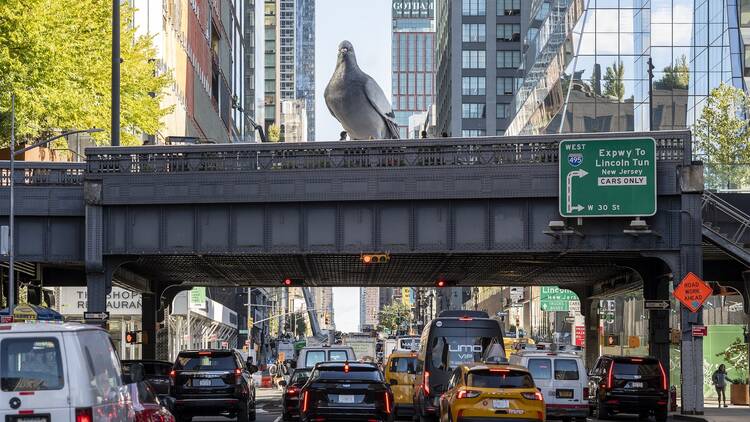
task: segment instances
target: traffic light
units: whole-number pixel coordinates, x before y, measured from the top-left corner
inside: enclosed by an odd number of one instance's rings
[[[297,279],[289,277],[282,279],[282,282],[283,286],[288,287],[304,286],[304,280],[302,279]]]
[[[138,340],[137,339],[137,332],[135,331],[127,331],[125,335],[125,342],[129,344],[137,344]]]
[[[438,288],[442,288],[446,287],[455,286],[456,282],[443,279],[444,278],[440,278],[435,282],[435,286]]]
[[[389,262],[390,258],[389,253],[362,253],[360,257],[362,263],[367,264],[380,264]]]

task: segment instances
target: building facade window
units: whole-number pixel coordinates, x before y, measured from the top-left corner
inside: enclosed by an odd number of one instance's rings
[[[496,79],[496,95],[513,95],[516,91],[517,78],[509,77],[501,77]]]
[[[496,27],[496,37],[498,41],[520,41],[520,34],[521,30],[520,28],[520,24],[498,24]]]
[[[497,103],[496,106],[496,118],[501,119],[505,119],[509,117],[509,108],[510,110],[509,104]]]
[[[466,129],[462,130],[462,137],[472,137],[485,136],[486,132],[485,130],[481,129]]]
[[[483,50],[463,50],[462,53],[462,67],[465,69],[471,69],[486,68],[486,52]],[[520,60],[520,54],[518,51],[519,55],[519,62]]]
[[[462,24],[462,42],[486,42],[486,24]]]
[[[462,118],[469,119],[477,119],[485,117],[485,104],[473,103],[467,104],[465,102],[462,106]]]
[[[521,11],[521,0],[496,0],[496,4],[497,16],[513,16],[520,15]]]
[[[486,0],[462,0],[462,12],[463,16],[486,16]]]
[[[462,77],[462,95],[486,95],[486,81],[485,77]]]
[[[521,58],[520,51],[514,51],[508,50],[506,51],[497,51],[497,68],[511,68],[516,69],[520,66]]]

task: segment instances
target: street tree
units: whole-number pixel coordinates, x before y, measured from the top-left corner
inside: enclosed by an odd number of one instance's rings
[[[281,138],[281,131],[279,126],[275,124],[273,124],[268,127],[268,141],[271,142],[279,142]]]
[[[0,147],[9,145],[11,92],[16,96],[16,134],[19,142],[27,142],[49,136],[52,132],[68,129],[102,128],[106,131],[95,135],[97,141],[103,142],[109,138],[110,127],[111,93],[111,2],[100,0],[5,0],[0,8],[0,110]],[[138,143],[140,133],[154,134],[160,129],[162,117],[171,111],[159,105],[172,76],[159,70],[154,59],[156,54],[151,37],[137,36],[133,23],[134,8],[124,1],[121,7],[121,137],[123,145]]]
[[[718,87],[713,89],[706,100],[706,104],[693,129],[695,138],[695,155],[704,159],[706,166],[706,184],[710,187],[735,188],[743,186],[750,182],[750,124],[747,119],[750,114],[750,96],[741,89],[723,83]]]
[[[393,334],[397,333],[402,324],[409,321],[411,314],[411,310],[409,306],[399,302],[395,302],[384,307],[378,314],[378,329]]]

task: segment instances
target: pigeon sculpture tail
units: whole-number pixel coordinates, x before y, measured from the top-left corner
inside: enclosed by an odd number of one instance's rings
[[[385,95],[374,79],[360,69],[358,65],[352,44],[346,40],[339,44],[337,66],[325,90],[324,97],[330,112],[342,125],[352,139],[399,139],[399,132],[394,113]]]

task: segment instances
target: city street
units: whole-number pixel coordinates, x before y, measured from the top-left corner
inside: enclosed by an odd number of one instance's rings
[[[256,389],[256,403],[257,407],[256,414],[256,422],[277,422],[281,421],[281,391],[276,389]],[[222,417],[197,417],[192,420],[198,422],[213,422],[235,420]]]

